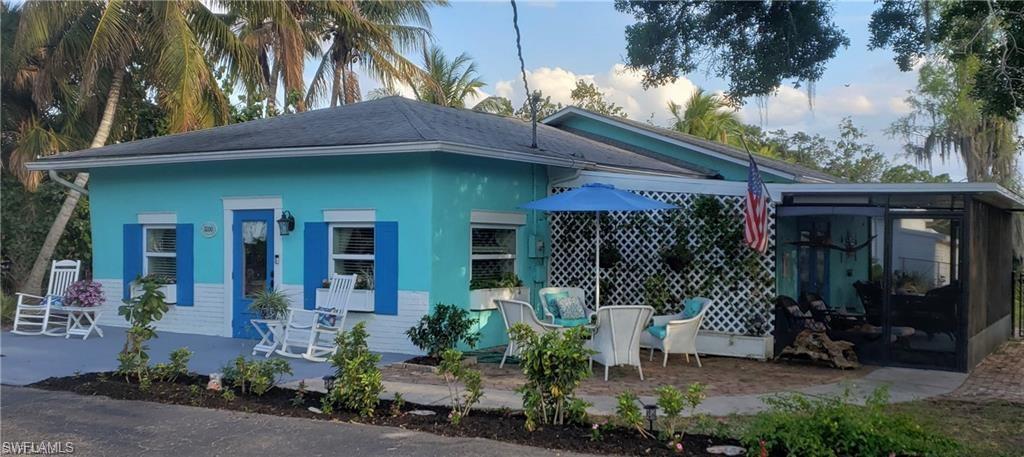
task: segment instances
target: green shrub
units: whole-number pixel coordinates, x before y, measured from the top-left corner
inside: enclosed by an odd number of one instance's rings
[[[161,363],[154,365],[151,371],[154,380],[165,382],[174,382],[179,375],[188,375],[188,364],[193,353],[184,346],[172,352],[169,356],[169,363],[165,364]]]
[[[622,426],[636,429],[643,437],[649,438],[653,436],[645,430],[644,425],[645,416],[637,404],[639,400],[635,394],[629,391],[626,391],[617,396],[616,418]]]
[[[280,290],[261,290],[255,294],[253,301],[249,304],[249,309],[258,315],[262,319],[283,319],[287,313],[291,302],[288,296]]]
[[[4,326],[13,324],[13,322],[16,310],[17,300],[16,296],[10,295],[0,292],[0,325]]]
[[[255,359],[247,360],[244,356],[239,356],[230,364],[226,365],[222,369],[224,379],[238,389],[241,394],[254,394],[260,397],[281,380],[280,379],[284,374],[292,375],[292,370],[289,363],[282,359],[267,359],[263,360]]]
[[[149,340],[157,336],[153,323],[161,319],[168,309],[164,295],[159,289],[162,283],[151,277],[138,277],[131,286],[141,288],[141,294],[123,301],[125,304],[119,307],[118,314],[125,317],[130,326],[126,333],[126,342],[118,357],[119,365],[117,372],[127,378],[134,376],[141,385],[145,380],[148,387],[149,365],[149,357],[145,343]]]
[[[586,419],[587,403],[575,397],[575,391],[582,381],[590,375],[589,358],[592,352],[583,346],[589,334],[587,330],[579,327],[563,332],[550,332],[540,335],[524,324],[520,323],[510,328],[510,337],[520,348],[520,364],[527,380],[526,384],[516,391],[522,394],[527,430],[533,431],[539,423],[560,425],[569,422],[583,423]]]
[[[659,387],[656,391],[658,395],[657,404],[661,411],[662,415],[659,421],[665,439],[675,439],[677,432],[681,431],[685,420],[682,416],[683,410],[688,410],[693,421],[700,419],[695,414],[696,408],[703,402],[705,386],[700,383],[692,383],[684,393],[673,386],[667,385]]]
[[[462,353],[455,349],[448,349],[443,353],[438,372],[444,379],[449,388],[451,407],[450,420],[452,424],[458,425],[464,417],[468,416],[473,405],[477,403],[483,395],[480,371],[465,367],[462,362]],[[465,392],[460,391],[460,383],[464,386]]]
[[[321,409],[326,413],[333,410],[334,404],[339,404],[346,408],[357,411],[361,416],[372,416],[379,402],[379,397],[383,390],[382,374],[376,365],[382,357],[369,351],[366,341],[368,334],[365,329],[365,322],[360,322],[353,327],[351,331],[339,333],[336,340],[339,349],[329,360],[336,370],[334,385],[329,393],[323,397]]]
[[[471,348],[475,346],[479,336],[470,332],[474,322],[467,311],[454,305],[444,304],[437,304],[433,312],[422,317],[417,325],[409,329],[406,333],[412,343],[432,357],[439,358],[445,350],[456,348],[457,344],[461,341]]]
[[[770,408],[756,415],[742,434],[741,440],[748,449],[760,449],[761,443],[772,455],[795,455],[811,457],[826,457],[856,455],[873,456],[905,455],[950,456],[959,454],[959,446],[954,440],[927,429],[905,414],[887,412],[889,394],[885,388],[878,388],[868,399],[865,406],[852,405],[849,390],[841,395],[823,398],[810,398],[797,394],[774,397],[766,400]]]

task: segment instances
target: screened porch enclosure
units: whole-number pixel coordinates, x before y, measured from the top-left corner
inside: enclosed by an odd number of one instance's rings
[[[866,194],[838,195],[786,194],[777,209],[777,288],[779,295],[793,298],[801,312],[813,317],[814,325],[826,330],[832,339],[853,342],[861,363],[904,366],[966,371],[1004,339],[1001,319],[1009,315],[1011,246],[1009,213],[969,194]],[[781,334],[776,344],[786,344],[787,338]]]

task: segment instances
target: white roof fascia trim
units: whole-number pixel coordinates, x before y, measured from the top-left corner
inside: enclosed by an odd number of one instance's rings
[[[746,196],[747,183],[743,182],[708,179],[648,175],[640,176],[633,174],[585,170],[573,179],[559,182],[557,186],[572,187],[578,187],[588,183],[601,183],[614,185],[616,188],[633,191],[675,192],[682,193],[735,196]]]
[[[70,170],[88,168],[98,168],[137,165],[145,165],[278,158],[386,154],[436,151],[485,157],[575,168],[579,168],[592,164],[587,161],[568,158],[559,158],[543,155],[438,141],[401,143],[292,148],[260,149],[169,154],[148,156],[110,157],[93,157],[77,159],[68,159],[51,162],[31,162],[25,165],[30,170]]]
[[[925,194],[956,193],[962,193],[995,194],[1000,197],[1004,198],[1024,209],[1024,198],[1017,195],[997,183],[977,182],[969,183],[900,183],[896,184],[876,183],[838,183],[816,184],[801,183],[791,184],[767,184],[768,188],[773,196],[785,194],[816,194],[825,193],[832,194],[855,193]]]
[[[583,110],[570,106],[546,118],[541,122],[548,124],[564,117],[571,113],[583,116],[596,121],[609,123],[615,126],[647,137],[666,142],[679,146],[689,148],[716,158],[737,164],[748,166],[747,161],[726,155],[695,144],[685,142],[668,136],[662,135],[642,129],[608,118],[598,116]],[[789,179],[796,180],[798,175],[776,169],[766,164],[759,164],[760,169],[767,170],[772,174]],[[799,178],[820,180],[819,179],[799,174]],[[826,184],[829,181],[821,181]]]

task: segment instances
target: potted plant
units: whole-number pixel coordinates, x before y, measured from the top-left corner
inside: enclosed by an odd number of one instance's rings
[[[94,307],[103,304],[105,300],[102,289],[102,285],[97,282],[89,280],[80,280],[70,284],[66,290],[63,302],[65,306],[76,307]]]
[[[255,297],[249,306],[249,309],[257,314],[261,319],[274,320],[280,320],[285,318],[291,303],[289,297],[281,291],[277,290],[264,290],[256,293]]]

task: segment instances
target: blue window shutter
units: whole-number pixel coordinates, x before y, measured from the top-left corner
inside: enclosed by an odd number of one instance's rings
[[[304,309],[315,309],[316,289],[321,287],[323,279],[328,277],[327,269],[328,265],[328,224],[323,222],[306,222],[304,232],[304,250],[303,275]]]
[[[131,295],[131,286],[133,281],[142,274],[143,249],[143,228],[141,224],[124,224],[123,229],[123,297],[126,301]]]
[[[177,284],[177,306],[193,306],[194,302],[194,285],[195,281],[194,272],[194,237],[193,224],[176,224],[176,264],[177,276],[176,280]]]
[[[398,315],[398,222],[376,222],[375,227],[375,241],[374,294],[375,300],[374,313],[384,315]]]

